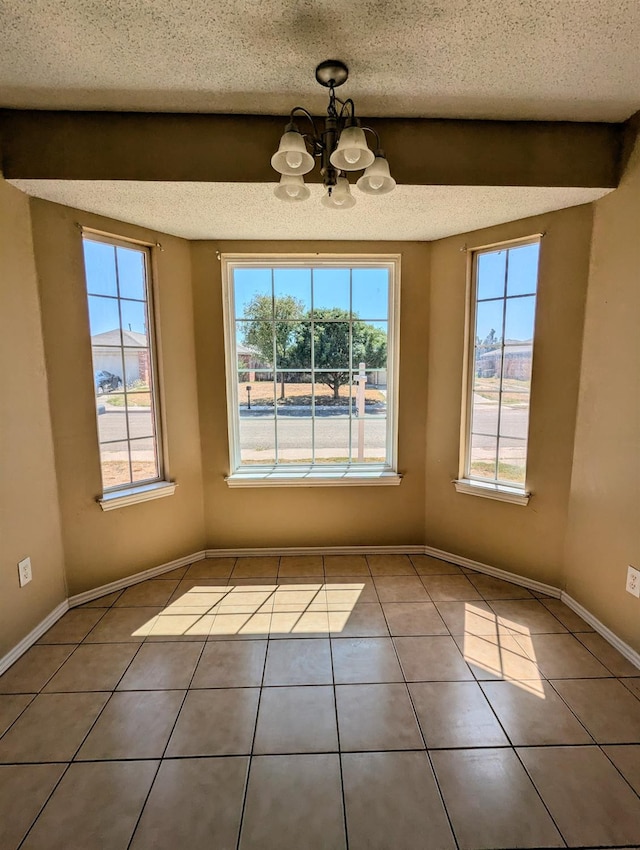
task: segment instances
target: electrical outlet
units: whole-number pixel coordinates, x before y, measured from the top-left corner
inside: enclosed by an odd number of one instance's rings
[[[19,562],[18,565],[19,581],[20,587],[23,587],[32,580],[32,570],[30,558],[28,557]]]
[[[626,587],[627,592],[637,597],[640,597],[640,571],[629,564],[628,569]]]

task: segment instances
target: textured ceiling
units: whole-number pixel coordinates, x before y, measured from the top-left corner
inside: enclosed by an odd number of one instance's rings
[[[89,0],[0,0],[0,106],[27,108],[284,113],[299,101],[320,113],[326,102],[313,76],[315,65],[326,58],[338,57],[349,64],[352,76],[343,91],[354,97],[362,115],[620,121],[640,108],[640,0],[351,0],[342,4],[329,0]]]
[[[431,240],[545,212],[589,202],[607,194],[608,189],[492,187],[398,186],[393,193],[380,197],[366,196],[353,187],[356,206],[348,210],[328,209],[321,205],[322,186],[310,184],[311,196],[306,202],[285,203],[276,199],[272,193],[275,184],[132,182],[126,181],[76,181],[12,180],[14,185],[31,195],[190,239],[315,240],[319,239],[388,240]]]

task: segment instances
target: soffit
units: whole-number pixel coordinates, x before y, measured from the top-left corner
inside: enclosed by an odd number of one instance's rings
[[[349,64],[352,76],[342,92],[355,98],[362,115],[523,119],[621,121],[630,116],[640,105],[640,3],[636,0],[403,0],[354,0],[340,4],[326,0],[235,0],[191,0],[187,3],[170,0],[3,0],[0,25],[0,106],[23,108],[231,112],[284,114],[299,101],[321,114],[327,103],[313,76],[315,65],[326,58],[341,58]]]
[[[332,210],[321,206],[322,186],[310,183],[311,198],[301,203],[284,203],[273,196],[274,183],[183,183],[123,181],[10,180],[12,184],[33,196],[189,239],[268,240],[388,240],[429,241],[596,200],[612,190],[604,189],[526,187],[426,186],[399,185],[391,194],[382,197],[368,196],[351,187],[357,204],[349,210]]]

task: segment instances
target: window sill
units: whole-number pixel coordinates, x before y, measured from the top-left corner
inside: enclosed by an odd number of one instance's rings
[[[298,470],[290,469],[246,470],[238,471],[225,478],[227,485],[232,488],[253,487],[279,487],[356,486],[398,486],[401,482],[402,476],[392,470],[379,468],[368,470],[341,469],[323,470],[306,468]]]
[[[454,480],[453,483],[457,492],[510,503],[525,506],[528,504],[531,494],[525,491],[503,485],[488,483],[484,483],[467,479]]]
[[[175,482],[160,481],[152,483],[107,493],[97,500],[103,511],[108,511],[134,504],[173,495],[177,486]]]

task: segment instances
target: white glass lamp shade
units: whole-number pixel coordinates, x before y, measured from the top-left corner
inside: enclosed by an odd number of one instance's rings
[[[310,189],[305,184],[301,176],[293,175],[282,175],[280,182],[274,190],[275,196],[281,200],[289,202],[300,201],[306,200],[310,195]]]
[[[303,136],[297,131],[288,131],[283,134],[280,141],[279,150],[271,157],[271,165],[280,174],[293,176],[306,174],[314,168],[314,159],[307,150]]]
[[[358,180],[356,185],[363,193],[381,195],[392,191],[396,185],[396,181],[391,177],[387,160],[382,156],[376,156],[373,164],[368,167],[365,172]]]
[[[333,188],[331,194],[327,193],[322,199],[321,203],[328,208],[339,209],[347,209],[355,206],[355,200],[351,194],[350,190],[350,186],[347,178],[339,177],[336,184]]]
[[[361,128],[354,125],[344,129],[340,136],[338,145],[330,157],[331,164],[337,169],[344,171],[349,171],[365,169],[373,163],[375,158],[374,153],[368,148],[364,132]]]

